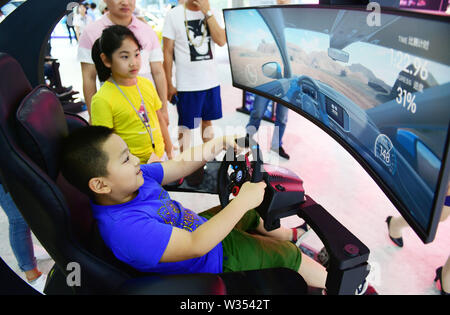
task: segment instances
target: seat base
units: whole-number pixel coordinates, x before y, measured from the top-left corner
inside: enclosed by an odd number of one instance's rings
[[[225,284],[227,293],[229,295],[303,295],[308,293],[308,286],[302,277],[296,272],[290,269],[284,268],[273,268],[269,269],[255,270],[250,271],[223,273],[219,275]]]
[[[271,269],[256,270],[241,272],[233,272],[217,274],[197,274],[175,275],[155,275],[147,276],[131,279],[124,284],[117,294],[156,295],[300,295],[309,294],[307,285],[303,278],[295,271],[285,268],[273,268]],[[46,295],[69,295],[74,294],[74,290],[67,286],[66,279],[63,273],[54,265],[50,272],[44,292]]]

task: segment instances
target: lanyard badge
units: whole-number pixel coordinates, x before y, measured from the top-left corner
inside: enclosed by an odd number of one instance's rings
[[[142,102],[138,111],[138,114],[143,122],[149,127],[150,126],[149,119],[147,113],[145,109],[145,104]]]
[[[140,105],[139,110],[136,110],[135,106],[133,104],[128,98],[119,86],[111,77],[112,81],[125,98],[132,107],[144,125],[151,138],[152,148],[155,149],[155,146],[151,129],[151,127],[148,115],[142,95],[137,83],[136,82],[136,86],[140,95],[141,101]]]

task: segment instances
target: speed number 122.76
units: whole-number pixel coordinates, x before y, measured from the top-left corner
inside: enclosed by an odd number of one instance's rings
[[[421,80],[426,81],[428,77],[428,71],[427,66],[428,62],[418,57],[413,57],[406,53],[399,51],[395,51],[392,49],[390,49],[390,58],[391,64],[395,66],[396,68],[405,72],[415,77],[419,77]]]

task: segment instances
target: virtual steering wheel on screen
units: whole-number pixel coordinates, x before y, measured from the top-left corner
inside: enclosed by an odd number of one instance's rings
[[[320,110],[317,101],[310,95],[306,93],[303,89],[303,85],[309,86],[307,90],[314,89],[316,96],[319,90],[319,87],[315,81],[308,76],[302,75],[297,79],[297,83],[299,91],[299,95],[296,97],[301,99],[301,106],[302,110],[308,113],[317,119],[321,118]]]
[[[262,203],[255,209],[259,214],[263,220],[265,229],[269,231],[280,227],[280,218],[292,215],[297,214],[300,204],[304,202],[304,196],[303,181],[293,172],[282,167],[263,163],[262,153],[257,142],[250,138],[241,138],[236,141],[239,146],[250,148],[250,151],[244,154],[236,156],[233,149],[228,150],[221,164],[218,174],[218,191],[220,202],[223,209],[230,201],[230,194],[236,196],[244,183],[249,180],[255,183],[259,182],[263,180],[267,184]],[[250,152],[253,160],[249,160]]]
[[[310,77],[305,75],[302,75],[297,78],[297,83],[300,87],[304,81],[305,82],[310,85],[313,86],[316,91],[320,90],[319,89],[319,86],[317,84],[315,80]]]

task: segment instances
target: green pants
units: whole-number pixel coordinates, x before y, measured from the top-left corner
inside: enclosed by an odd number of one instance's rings
[[[248,233],[257,228],[260,222],[260,215],[254,210],[249,210],[241,219],[238,223],[222,242],[223,250],[223,272],[254,270],[269,268],[284,267],[298,271],[301,263],[301,251],[292,243],[288,241],[282,241],[261,235]],[[201,213],[199,215],[207,219],[209,219],[222,209],[218,206]]]

